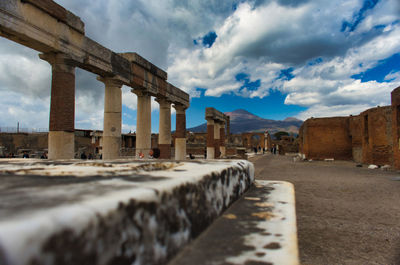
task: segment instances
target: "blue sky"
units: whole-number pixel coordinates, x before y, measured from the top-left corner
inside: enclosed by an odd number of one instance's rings
[[[136,52],[168,72],[168,81],[191,95],[191,105],[187,112],[187,128],[204,123],[204,111],[206,107],[214,107],[225,112],[237,109],[245,109],[263,118],[281,120],[287,117],[296,117],[304,120],[310,117],[341,116],[359,113],[368,108],[390,104],[390,92],[400,84],[400,4],[398,0],[217,0],[164,1],[154,0],[55,0],[84,20],[86,34],[96,41],[117,52]],[[23,127],[38,128],[48,128],[50,84],[51,72],[49,64],[38,59],[37,52],[0,38],[0,104],[5,113],[0,119],[0,126],[15,126],[18,120]],[[104,88],[95,75],[78,69],[76,73],[76,128],[102,129]],[[135,131],[136,119],[136,96],[125,86],[123,92],[123,128],[124,132]],[[152,131],[158,132],[158,103],[152,102]],[[176,120],[173,114],[173,129]]]

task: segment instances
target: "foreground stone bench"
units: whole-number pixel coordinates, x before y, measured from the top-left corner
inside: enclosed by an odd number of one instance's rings
[[[256,180],[255,185],[247,192],[193,242],[182,250],[168,265],[182,265],[187,264],[196,265],[211,264],[216,265],[220,264],[273,265],[299,265],[294,191],[293,185],[287,182],[277,181],[264,181]]]
[[[92,161],[63,161],[59,162],[27,159],[1,159],[0,164],[0,265],[37,264],[164,264],[191,240],[197,236],[233,202],[241,196],[252,184],[254,177],[254,168],[250,162],[242,160],[231,161],[163,162],[150,161],[136,162],[120,160],[114,162]]]

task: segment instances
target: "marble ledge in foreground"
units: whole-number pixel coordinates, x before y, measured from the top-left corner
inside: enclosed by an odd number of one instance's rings
[[[244,193],[254,181],[254,167],[250,162],[243,160],[232,160],[177,162],[158,162],[154,160],[136,162],[121,160],[110,162],[104,161],[53,161],[13,159],[0,159],[0,264],[10,265],[29,264],[163,264],[176,254],[181,248],[198,235],[224,210]]]

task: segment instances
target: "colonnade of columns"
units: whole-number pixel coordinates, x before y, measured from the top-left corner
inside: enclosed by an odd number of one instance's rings
[[[50,63],[52,67],[51,99],[48,144],[48,155],[49,159],[74,159],[74,141],[75,99],[75,68],[74,61],[67,56],[62,54],[50,53],[40,54],[40,58]],[[119,158],[121,145],[122,113],[122,92],[121,90],[123,83],[117,79],[99,76],[97,79],[105,84],[103,138],[102,154],[104,160]],[[186,117],[185,112],[187,107],[178,103],[169,102],[167,98],[160,97],[155,99],[160,105],[159,140],[160,158],[167,159],[171,159],[171,104],[176,110],[176,126],[175,159],[180,160],[184,160],[186,156]],[[147,157],[151,148],[151,94],[146,91],[138,89],[134,89],[131,91],[137,95],[136,152],[138,158],[140,153]]]

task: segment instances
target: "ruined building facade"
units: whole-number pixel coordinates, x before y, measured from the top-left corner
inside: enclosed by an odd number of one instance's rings
[[[390,165],[400,169],[400,86],[392,91],[391,96],[391,106],[378,107],[369,109],[356,116],[324,118],[312,118],[305,121],[300,129],[300,152],[308,159],[322,159],[331,158],[343,160],[353,160],[359,163],[382,165]]]

